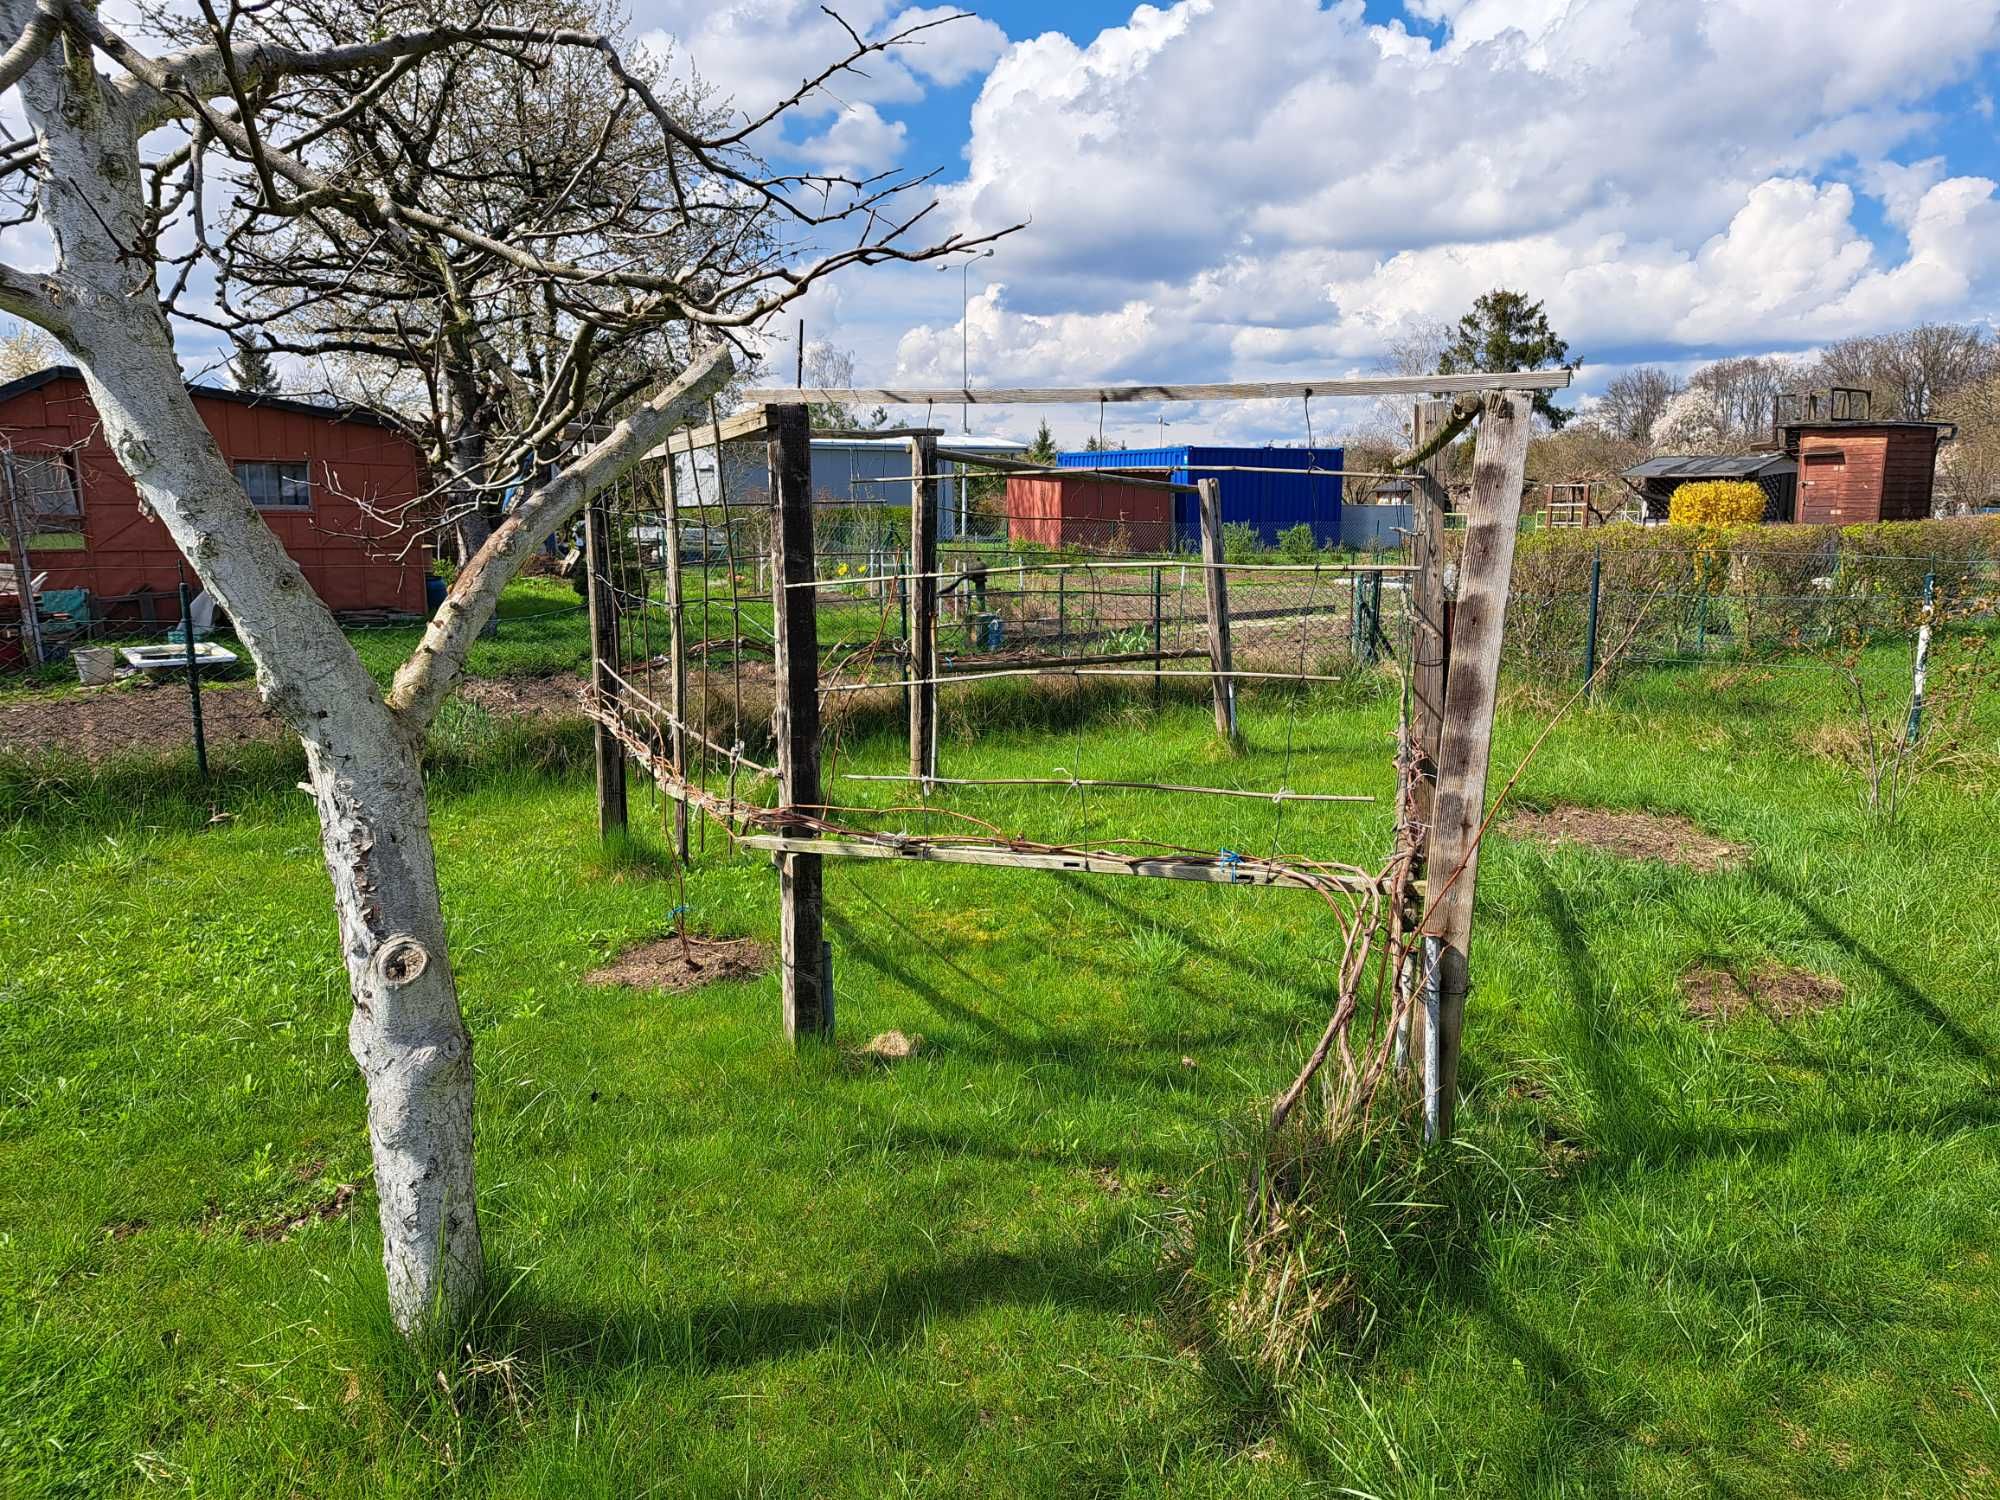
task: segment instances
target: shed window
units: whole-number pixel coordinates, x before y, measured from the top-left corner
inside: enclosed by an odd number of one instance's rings
[[[1807,453],[1804,457],[1805,463],[1810,466],[1821,466],[1844,465],[1845,459],[1844,450],[1834,449],[1824,449]]]
[[[310,505],[309,466],[302,462],[260,462],[238,463],[235,467],[236,477],[255,506],[259,508],[303,508]]]
[[[74,455],[65,451],[36,453],[16,453],[12,459],[12,481],[27,545],[33,550],[82,546],[82,511]]]

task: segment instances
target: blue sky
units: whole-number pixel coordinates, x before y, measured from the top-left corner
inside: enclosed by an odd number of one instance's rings
[[[1830,339],[1932,320],[1992,322],[2000,311],[2000,158],[1993,97],[2000,92],[2000,0],[1188,0],[1175,5],[996,3],[819,98],[767,153],[805,167],[940,169],[940,222],[966,230],[1030,224],[973,267],[964,322],[960,272],[904,267],[858,274],[807,299],[808,334],[852,350],[863,383],[956,384],[966,343],[974,384],[1327,377],[1372,370],[1413,330],[1456,317],[1479,291],[1505,284],[1539,298],[1583,361],[1578,400],[1634,362],[1691,366],[1730,353],[1807,352]],[[811,0],[639,0],[635,21],[750,108],[795,82],[835,41]],[[1216,438],[1292,437],[1298,413],[1223,408],[1181,415]],[[936,14],[887,0],[852,0],[841,13],[871,35]],[[1032,415],[995,413],[985,425],[1013,431]],[[1332,420],[1360,427],[1373,415],[1357,406]],[[789,318],[771,349],[788,366]],[[1134,439],[1155,414],[1133,411]]]

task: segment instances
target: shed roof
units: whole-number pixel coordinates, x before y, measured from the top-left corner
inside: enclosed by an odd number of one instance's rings
[[[1662,455],[1623,470],[1621,477],[1629,479],[1751,479],[1796,474],[1797,464],[1783,453],[1755,453],[1743,455]]]
[[[188,382],[189,394],[250,406],[323,418],[333,421],[351,421],[395,429],[400,425],[384,414],[364,407],[322,404],[291,398]],[[81,371],[73,365],[53,365],[0,384],[0,402],[38,389],[60,379],[83,380]]]

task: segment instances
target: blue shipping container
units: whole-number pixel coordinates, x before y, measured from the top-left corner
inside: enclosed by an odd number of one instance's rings
[[[1343,448],[1217,447],[1181,445],[1143,449],[1066,452],[1057,455],[1058,467],[1111,469],[1126,468],[1155,471],[1176,482],[1191,484],[1206,477],[1219,480],[1223,523],[1254,525],[1265,545],[1275,545],[1279,533],[1303,522],[1310,525],[1319,546],[1339,545],[1341,538],[1341,480],[1338,473],[1318,473],[1314,470],[1339,470],[1345,461]],[[1188,551],[1198,550],[1200,533],[1198,496],[1188,493],[1174,496],[1176,547]],[[1257,470],[1281,469],[1297,473],[1229,472],[1245,468]]]

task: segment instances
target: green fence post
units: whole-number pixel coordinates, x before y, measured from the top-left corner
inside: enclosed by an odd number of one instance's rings
[[[1593,554],[1587,609],[1584,661],[1584,682],[1588,686],[1596,676],[1601,584],[1601,548]]]

